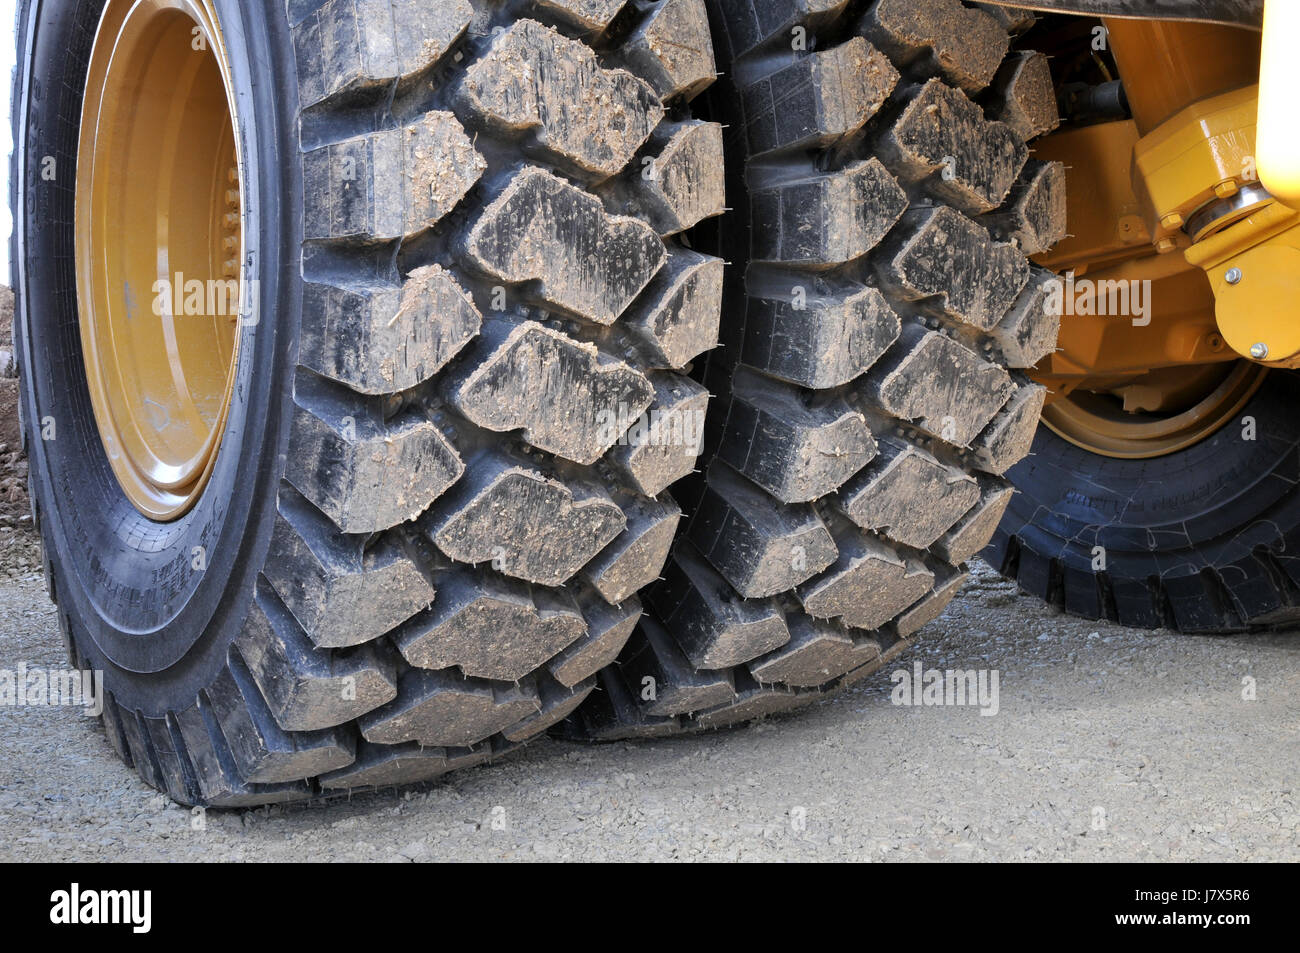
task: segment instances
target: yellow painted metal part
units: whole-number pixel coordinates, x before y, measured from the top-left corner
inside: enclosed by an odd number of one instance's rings
[[[1300,88],[1300,4],[1295,0],[1266,0],[1260,78],[1258,157],[1257,161],[1261,182],[1277,200],[1293,208],[1300,209],[1300,124],[1297,120],[1297,94]]]
[[[1183,229],[1194,213],[1210,203],[1235,196],[1244,185],[1256,182],[1256,148],[1257,86],[1251,85],[1193,104],[1144,137],[1133,147],[1134,185],[1157,241],[1167,237],[1182,245],[1190,244]]]
[[[75,253],[82,348],[91,401],[108,460],[127,497],[145,515],[160,521],[183,516],[199,498],[215,463],[230,406],[238,349],[243,233],[241,167],[235,121],[236,103],[218,22],[210,0],[108,0],[94,41],[80,131],[76,191]]]
[[[1147,135],[1191,104],[1255,83],[1259,77],[1260,34],[1246,29],[1187,22],[1110,18],[1103,20],[1132,112],[1141,135]]]
[[[1127,314],[1082,314],[1066,300],[1057,351],[1046,358],[1035,370],[1035,378],[1050,387],[1054,396],[1067,395],[1077,389],[1119,390],[1154,371],[1166,368],[1234,361],[1238,356],[1226,346],[1216,324],[1213,293],[1205,274],[1187,266],[1179,256],[1147,256],[1088,271],[1084,280],[1103,292],[1111,282],[1126,285],[1141,296],[1143,306],[1152,308],[1149,317]],[[1063,280],[1066,299],[1072,296],[1069,272]],[[1074,302],[1087,304],[1081,293],[1073,293]]]
[[[1068,441],[1098,454],[1126,459],[1149,459],[1169,454],[1193,445],[1232,421],[1263,382],[1268,369],[1245,361],[1199,369],[1178,369],[1174,378],[1182,383],[1181,389],[1193,395],[1181,403],[1156,413],[1135,412],[1127,409],[1114,394],[1102,392],[1081,392],[1071,399],[1054,402],[1043,410],[1043,423]],[[1160,381],[1162,392],[1172,385]]]
[[[1133,151],[1140,139],[1135,121],[1130,120],[1076,128],[1048,137],[1035,146],[1037,158],[1066,164],[1068,237],[1036,262],[1061,274],[1090,281],[1103,288],[1107,282],[1138,282],[1152,310],[1149,323],[1135,325],[1130,315],[1077,314],[1077,309],[1065,309],[1057,350],[1035,370],[1035,378],[1049,387],[1049,404],[1079,389],[1110,390],[1134,385],[1143,376],[1165,368],[1230,361],[1236,357],[1218,335],[1213,291],[1204,273],[1179,255],[1160,255],[1154,247],[1146,208],[1136,195],[1132,173]]]
[[[1217,302],[1217,322],[1225,340],[1234,350],[1260,362],[1281,367],[1300,366],[1300,213],[1273,201],[1250,216],[1188,249],[1187,259],[1207,271]]]
[[[1066,439],[1103,455],[1131,458],[1155,457],[1186,447],[1222,427],[1258,387],[1267,369],[1241,359],[1220,330],[1216,289],[1199,264],[1176,252],[1260,209],[1254,159],[1259,38],[1248,31],[1206,25],[1107,20],[1111,44],[1134,116],[1133,120],[1069,129],[1035,144],[1037,157],[1066,164],[1069,237],[1037,262],[1098,289],[1119,285],[1142,290],[1150,314],[1071,314],[1067,300],[1057,352],[1047,357],[1033,373],[1051,391],[1043,422]],[[1197,234],[1188,236],[1191,221],[1198,222]]]
[[[1040,264],[1059,272],[1072,270],[1081,275],[1094,266],[1152,253],[1150,230],[1133,188],[1131,171],[1133,150],[1140,138],[1134,121],[1121,121],[1068,129],[1035,142],[1035,158],[1045,161],[1059,161],[1065,164],[1068,235],[1050,251],[1036,258]]]

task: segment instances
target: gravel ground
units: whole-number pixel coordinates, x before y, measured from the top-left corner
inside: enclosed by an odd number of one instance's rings
[[[991,669],[999,673],[999,712],[987,718],[975,707],[905,707],[892,704],[888,673],[810,710],[744,729],[668,741],[588,747],[547,740],[497,764],[476,768],[418,788],[364,795],[316,805],[194,815],[152,792],[113,756],[98,722],[67,709],[0,708],[0,860],[48,861],[621,859],[798,860],[1300,860],[1300,804],[1295,779],[1300,757],[1300,636],[1287,634],[1235,638],[1189,638],[1071,620],[1017,593],[987,568],[978,565],[972,582],[944,616],[925,630],[920,645],[889,668]],[[0,581],[0,668],[63,665],[56,619],[39,577],[29,574]],[[1246,678],[1253,679],[1255,700],[1242,698]]]

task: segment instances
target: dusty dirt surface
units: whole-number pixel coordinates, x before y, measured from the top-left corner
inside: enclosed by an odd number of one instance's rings
[[[39,549],[35,546],[27,490],[27,461],[21,449],[17,412],[18,383],[13,362],[12,323],[14,304],[12,290],[0,285],[0,579],[23,575],[41,567]]]
[[[660,860],[1300,860],[1300,801],[1295,784],[1300,757],[1300,635],[1200,638],[1134,631],[1069,619],[1025,597],[982,565],[963,594],[892,669],[991,669],[999,672],[999,712],[983,717],[976,707],[905,707],[892,704],[889,672],[811,710],[744,729],[652,742],[587,747],[543,739],[516,756],[412,789],[367,794],[323,804],[197,815],[158,796],[116,760],[97,721],[70,709],[0,707],[0,860],[422,861],[491,859]],[[64,665],[55,614],[36,575],[0,583],[0,669]]]

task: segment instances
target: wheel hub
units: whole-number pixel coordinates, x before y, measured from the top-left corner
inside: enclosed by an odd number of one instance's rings
[[[221,36],[210,0],[109,0],[97,31],[88,72],[80,134],[76,188],[76,266],[81,339],[90,398],[105,452],[124,493],[142,514],[162,522],[186,514],[201,494],[216,460],[233,393],[244,285],[241,274],[243,239],[242,189],[234,94]]]
[[[1077,390],[1056,399],[1043,409],[1043,424],[1069,442],[1099,455],[1127,459],[1149,459],[1173,453],[1203,440],[1228,424],[1258,389],[1269,369],[1245,360],[1229,364],[1186,369],[1191,373],[1181,390],[1184,396],[1172,399],[1158,410],[1134,412],[1125,409],[1123,400],[1115,394]],[[1162,382],[1171,391],[1170,382]]]

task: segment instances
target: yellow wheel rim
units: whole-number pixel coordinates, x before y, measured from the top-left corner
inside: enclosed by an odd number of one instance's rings
[[[75,203],[76,265],[81,339],[90,398],[105,451],[122,489],[141,514],[163,522],[183,516],[200,497],[215,464],[234,389],[242,301],[243,197],[235,99],[220,30],[210,0],[108,0],[92,49],[80,133]]]
[[[1225,368],[1225,373],[1208,392],[1189,406],[1171,414],[1125,413],[1119,400],[1110,394],[1076,391],[1051,402],[1043,411],[1043,424],[1071,443],[1103,456],[1127,459],[1147,459],[1166,455],[1186,448],[1210,436],[1232,421],[1261,385],[1270,369],[1247,361],[1239,361]]]

